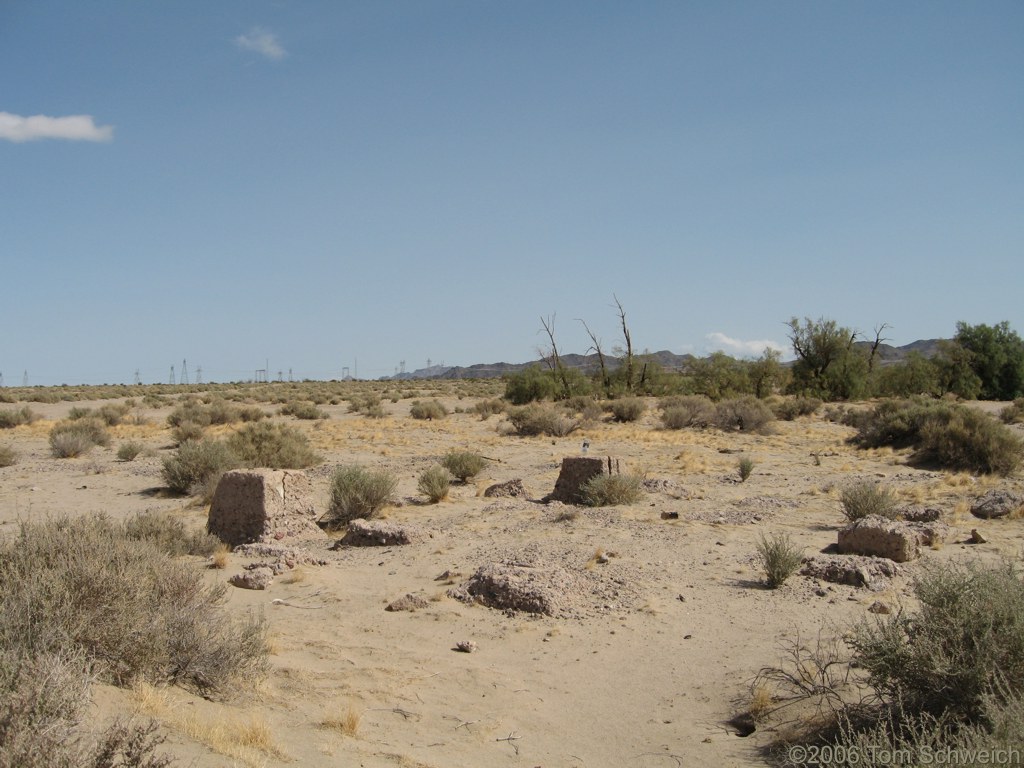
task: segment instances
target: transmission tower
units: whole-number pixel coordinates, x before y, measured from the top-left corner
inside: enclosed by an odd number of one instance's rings
[[[2,387],[4,386],[3,381],[3,375],[1,371],[0,374],[0,387]]]
[[[188,374],[187,369],[187,361],[183,359],[182,367],[181,372],[180,383],[185,385],[189,384]]]
[[[404,359],[400,361],[400,371],[403,375],[406,371],[406,362]]]
[[[427,368],[429,369],[431,366],[431,362],[432,362],[430,358],[427,358]]]
[[[134,373],[134,384],[136,385],[140,385],[141,383],[140,374],[139,369],[136,369]]]
[[[277,373],[277,381],[279,382],[283,382],[283,371],[279,369]]]
[[[293,369],[289,368],[289,375],[288,380],[289,382],[293,382],[293,375],[292,370]]]
[[[28,387],[28,375],[27,370],[24,370],[23,375],[22,382],[22,386],[24,387]]]
[[[176,381],[175,380],[175,372],[173,364],[170,368],[169,381],[169,385],[175,385]]]
[[[202,385],[202,367],[198,366],[196,370],[196,381],[197,385]]]

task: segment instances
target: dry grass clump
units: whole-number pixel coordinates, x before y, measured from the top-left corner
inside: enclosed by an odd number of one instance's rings
[[[275,469],[300,469],[312,466],[323,460],[312,449],[305,434],[299,430],[286,424],[267,422],[260,422],[246,425],[227,440],[227,445],[231,452],[245,465],[252,467],[263,467]]]
[[[282,415],[291,415],[298,419],[307,420],[321,420],[329,418],[329,414],[325,411],[319,408],[315,403],[308,401],[293,401],[286,404],[279,409],[278,413]]]
[[[812,415],[820,409],[824,402],[815,397],[797,396],[795,397],[788,397],[772,402],[770,406],[776,418],[781,420],[792,421],[799,417]]]
[[[125,536],[131,540],[146,541],[152,544],[160,551],[167,555],[174,557],[185,555],[210,556],[222,545],[219,539],[203,530],[188,530],[182,520],[166,513],[147,510],[138,513],[124,523]]]
[[[328,529],[337,529],[358,518],[369,518],[373,516],[389,503],[397,487],[397,478],[387,470],[372,470],[354,465],[339,467],[331,478],[331,497],[329,509],[321,521]]]
[[[18,458],[18,454],[12,447],[4,445],[0,445],[0,468],[12,466],[17,463]]]
[[[773,589],[782,585],[801,565],[803,558],[803,550],[797,546],[787,534],[780,534],[767,537],[762,533],[757,546],[757,554],[765,573],[767,585]]]
[[[1004,424],[1016,424],[1024,422],[1024,398],[1017,398],[1012,404],[1005,407],[1001,410],[999,415]]]
[[[23,425],[32,423],[41,417],[34,412],[27,406],[24,406],[18,409],[4,410],[0,410],[0,429],[12,428]]]
[[[897,519],[899,515],[897,508],[897,498],[889,488],[869,480],[861,480],[848,484],[840,490],[840,497],[844,515],[848,521],[853,522],[869,515],[874,515],[893,520]]]
[[[357,735],[361,722],[363,714],[361,710],[353,704],[351,702],[348,707],[344,710],[333,711],[326,714],[320,723],[321,727],[327,729],[335,730],[344,735],[352,737]]]
[[[179,446],[188,441],[198,441],[203,439],[205,435],[205,430],[203,426],[191,421],[184,421],[172,428],[171,433],[175,446]]]
[[[68,458],[77,457],[89,452],[93,447],[109,445],[111,438],[103,422],[94,418],[83,418],[78,420],[58,422],[50,431],[49,440],[52,455],[56,458]]]
[[[438,503],[448,497],[450,489],[450,475],[447,469],[439,465],[433,465],[424,471],[419,477],[417,487],[418,491],[426,496],[430,503]]]
[[[553,406],[547,405],[533,404],[509,409],[507,416],[515,434],[522,436],[536,436],[545,435],[553,437],[564,437],[578,429],[580,425],[578,421],[566,416]]]
[[[431,399],[422,401],[418,400],[414,401],[410,408],[410,416],[415,419],[422,420],[437,420],[445,418],[448,414],[448,410],[440,401]]]
[[[580,490],[581,500],[585,505],[594,507],[611,506],[638,503],[643,497],[643,475],[634,473],[596,475],[584,484]]]
[[[452,476],[465,483],[470,479],[478,475],[486,465],[487,460],[480,455],[469,451],[452,450],[443,457],[441,465],[450,472]]]

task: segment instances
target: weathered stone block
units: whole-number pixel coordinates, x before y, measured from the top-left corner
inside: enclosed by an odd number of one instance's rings
[[[255,542],[278,542],[286,539],[303,538],[325,539],[326,535],[315,524],[316,514],[310,482],[303,472],[295,470],[249,469],[230,471],[224,474],[217,486],[208,516],[207,530],[229,545],[236,545]]]
[[[870,515],[855,521],[839,531],[838,538],[838,552],[845,554],[849,553],[882,557],[898,562],[905,562],[919,557],[919,532],[906,523],[892,520],[878,516]]]
[[[606,459],[587,457],[567,457],[563,458],[559,476],[556,482],[553,492],[546,497],[546,501],[556,501],[573,504],[579,504],[582,500],[581,490],[586,483],[596,476],[618,471],[618,461],[613,462],[610,456]]]

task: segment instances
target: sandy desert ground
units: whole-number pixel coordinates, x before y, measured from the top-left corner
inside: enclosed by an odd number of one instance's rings
[[[504,417],[457,413],[438,421],[413,420],[407,399],[383,403],[389,415],[378,421],[348,412],[344,404],[326,407],[327,421],[288,421],[304,431],[326,462],[308,472],[326,510],[329,476],[336,466],[353,462],[397,472],[400,502],[383,513],[392,522],[413,523],[429,533],[425,542],[404,547],[329,549],[335,537],[325,537],[314,553],[329,564],[299,566],[264,591],[229,588],[227,607],[232,612],[262,611],[269,621],[273,649],[270,675],[259,688],[216,703],[176,689],[95,687],[96,720],[127,712],[158,719],[180,766],[522,766],[567,767],[764,766],[761,749],[774,735],[765,727],[744,738],[727,721],[746,706],[757,670],[781,662],[787,641],[840,635],[875,602],[912,607],[910,580],[923,563],[962,558],[1020,558],[1024,548],[1024,519],[977,520],[967,512],[970,501],[992,487],[1023,489],[1020,478],[987,478],[913,468],[900,450],[860,450],[846,443],[853,430],[817,415],[776,424],[770,436],[660,428],[653,402],[639,423],[594,423],[564,438],[507,436],[498,429]],[[165,419],[172,406],[142,409],[149,424],[113,426],[114,443],[75,460],[50,457],[48,430],[72,408],[102,403],[31,404],[42,420],[0,432],[21,457],[16,465],[0,469],[0,535],[14,531],[17,521],[100,512],[122,519],[142,510],[163,510],[199,528],[206,524],[207,506],[162,492],[161,459],[172,450]],[[775,590],[765,589],[755,550],[761,534],[788,533],[810,556],[833,544],[844,521],[837,495],[843,484],[858,478],[878,479],[893,488],[904,502],[937,506],[958,532],[944,545],[929,549],[883,592],[832,584],[797,575]],[[453,600],[446,591],[486,563],[505,560],[562,566],[577,576],[580,587],[557,618],[505,612]],[[554,488],[562,457],[579,455],[584,438],[593,456],[610,456],[660,482],[635,505],[592,509],[537,502]],[[415,490],[419,473],[456,446],[494,459],[471,485],[454,485],[449,500],[429,506]],[[485,486],[521,477],[531,500],[485,498]],[[153,450],[129,463],[116,459],[117,445],[133,437]],[[411,612],[386,612],[386,604],[409,593],[425,597],[428,607]],[[204,569],[209,580],[225,580],[246,563],[234,554],[225,570]],[[756,461],[752,476],[740,483],[735,467],[740,454]],[[442,398],[450,410],[470,407],[475,399]],[[460,640],[477,643],[473,654],[454,651]],[[974,527],[989,543],[965,544]]]

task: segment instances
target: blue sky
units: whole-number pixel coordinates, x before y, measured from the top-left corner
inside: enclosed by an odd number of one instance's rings
[[[0,367],[7,384],[103,383],[167,381],[171,365],[220,381],[246,379],[265,364],[299,378],[333,378],[348,370],[370,379],[434,363],[522,362],[536,357],[541,317],[554,314],[562,352],[586,351],[583,317],[608,348],[620,342],[613,293],[624,308],[638,349],[755,354],[767,341],[786,348],[786,319],[825,316],[868,333],[883,321],[894,344],[953,335],[956,321],[990,324],[1005,320],[1024,334],[1024,3],[1009,2],[697,2],[186,0],[0,0],[0,262],[4,288]]]

